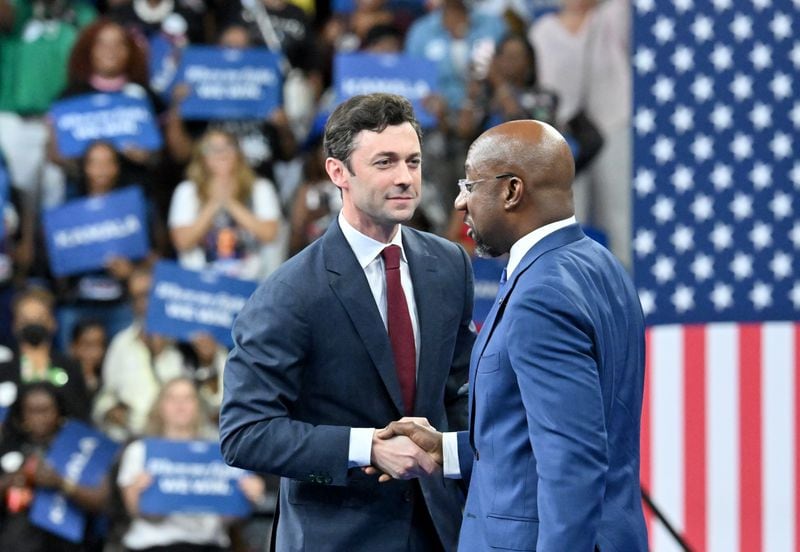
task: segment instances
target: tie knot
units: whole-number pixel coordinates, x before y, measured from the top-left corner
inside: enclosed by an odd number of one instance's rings
[[[382,250],[381,254],[383,258],[385,263],[385,267],[387,270],[399,268],[401,249],[398,245],[390,245]]]

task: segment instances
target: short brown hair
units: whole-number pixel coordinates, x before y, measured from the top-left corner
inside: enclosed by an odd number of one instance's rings
[[[327,156],[342,161],[351,173],[350,158],[355,147],[354,141],[357,134],[364,130],[381,132],[388,126],[399,125],[407,122],[411,124],[421,142],[422,132],[410,102],[402,96],[384,93],[375,93],[354,96],[339,105],[331,114],[326,124],[323,145]]]

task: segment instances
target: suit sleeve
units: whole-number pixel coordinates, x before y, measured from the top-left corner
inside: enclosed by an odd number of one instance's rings
[[[470,357],[475,338],[475,329],[472,318],[474,295],[474,287],[472,265],[465,251],[458,245],[458,250],[460,254],[460,263],[463,268],[464,297],[463,306],[452,362],[445,392],[445,403],[448,419],[448,431],[459,431],[468,428],[468,382]]]
[[[347,481],[349,434],[350,427],[310,424],[292,418],[291,406],[299,396],[312,339],[301,295],[285,282],[270,280],[259,288],[238,316],[233,328],[234,347],[229,356],[223,376],[224,388],[220,419],[220,437],[222,454],[228,464],[246,469],[324,484],[345,485]]]
[[[507,339],[511,365],[517,379],[526,413],[530,440],[536,460],[538,477],[537,501],[540,522],[537,547],[539,551],[593,550],[600,520],[608,466],[607,439],[600,382],[594,352],[592,328],[587,319],[567,296],[551,287],[541,286],[520,295],[521,300],[509,304],[505,317],[510,322]]]

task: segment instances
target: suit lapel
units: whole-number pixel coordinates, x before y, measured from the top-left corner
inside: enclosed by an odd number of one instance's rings
[[[429,254],[419,237],[404,227],[403,234],[404,251],[407,257],[413,286],[419,326],[419,340],[420,344],[415,401],[415,412],[423,412],[425,405],[435,404],[437,397],[436,390],[441,388],[440,381],[447,373],[437,369],[440,346],[441,326],[443,322],[442,310],[438,306],[442,296],[441,279],[434,277],[438,269],[435,257]]]
[[[394,364],[390,341],[365,275],[354,254],[341,231],[338,221],[334,221],[323,237],[323,256],[331,287],[347,313],[364,346],[367,350],[398,412],[402,414],[404,410],[401,391]],[[347,343],[343,343],[342,347],[347,347]]]
[[[469,393],[470,415],[470,442],[474,445],[473,437],[475,409],[475,392],[478,363],[489,341],[507,301],[521,275],[542,255],[547,252],[586,237],[578,224],[574,224],[556,231],[539,241],[528,251],[514,271],[504,288],[500,291],[480,331],[473,349],[470,365]]]

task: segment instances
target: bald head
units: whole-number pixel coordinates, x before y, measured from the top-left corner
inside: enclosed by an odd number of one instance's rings
[[[531,186],[528,191],[559,190],[571,193],[571,186],[574,175],[574,161],[568,145],[563,137],[551,126],[543,122],[532,120],[519,120],[501,124],[488,130],[478,137],[470,148],[467,160],[467,166],[477,169],[485,168],[514,173]]]

